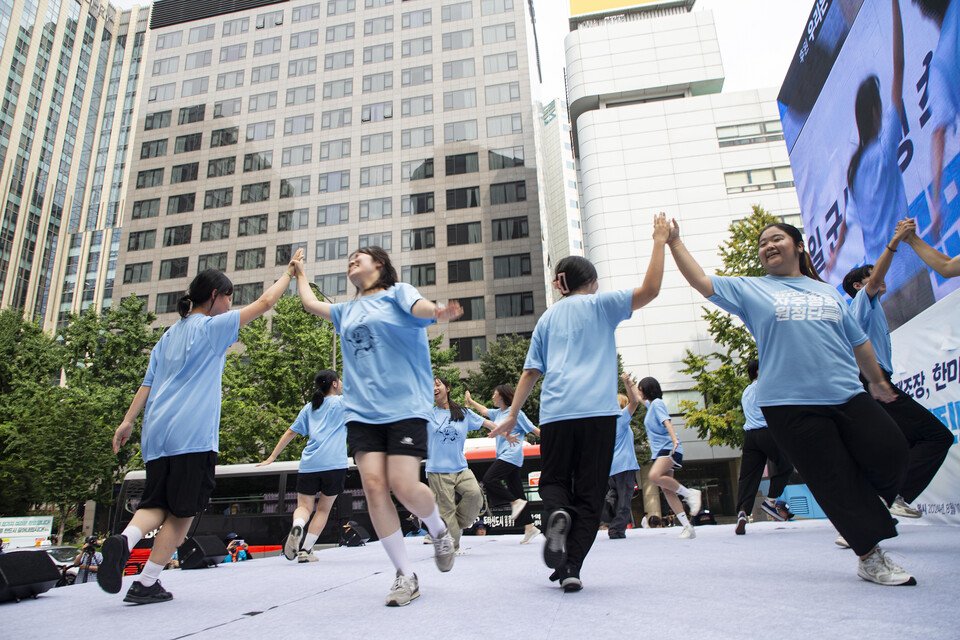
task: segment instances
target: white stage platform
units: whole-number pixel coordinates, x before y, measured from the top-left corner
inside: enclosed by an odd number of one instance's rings
[[[431,548],[419,538],[408,538],[408,549],[420,581],[421,597],[405,608],[385,608],[383,601],[394,577],[388,560],[378,542],[359,548],[336,548],[317,552],[320,562],[300,565],[275,557],[193,571],[164,571],[161,583],[175,595],[172,602],[141,606],[122,604],[123,594],[133,578],[125,579],[122,594],[108,595],[92,584],[54,589],[33,600],[0,604],[0,638],[41,638],[220,639],[271,638],[407,638],[411,639],[510,638],[520,639],[693,637],[702,638],[852,639],[957,638],[960,627],[960,528],[900,522],[900,536],[883,546],[904,556],[897,561],[918,578],[916,587],[882,587],[858,579],[854,553],[834,546],[835,532],[826,521],[750,524],[746,536],[735,536],[731,525],[698,527],[696,540],[677,540],[680,529],[630,530],[625,540],[610,540],[601,532],[581,574],[585,590],[568,595],[546,579],[550,572],[542,563],[542,537],[530,545],[519,545],[519,536],[463,537],[466,556],[458,557],[452,571],[443,575],[435,569]]]

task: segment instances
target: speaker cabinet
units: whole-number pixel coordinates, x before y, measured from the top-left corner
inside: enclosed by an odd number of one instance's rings
[[[181,569],[197,569],[216,565],[222,562],[228,554],[226,547],[220,538],[210,535],[202,535],[189,538],[179,547],[178,552],[179,565]]]
[[[20,600],[27,597],[35,597],[55,586],[60,578],[60,572],[55,563],[44,550],[35,551],[16,551],[0,554],[0,602],[12,600]]]

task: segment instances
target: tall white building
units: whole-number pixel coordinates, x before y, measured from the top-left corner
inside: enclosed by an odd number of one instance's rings
[[[535,54],[529,53],[532,29],[523,0],[325,0],[319,1],[235,0],[219,3],[161,0],[154,5],[131,174],[133,192],[125,207],[125,237],[120,250],[123,295],[142,295],[163,324],[174,322],[176,301],[197,272],[210,267],[224,270],[235,283],[234,305],[248,304],[271,283],[298,247],[305,249],[308,274],[330,298],[340,302],[354,295],[345,275],[347,255],[360,247],[378,244],[389,251],[402,279],[433,300],[459,299],[466,312],[461,321],[440,328],[463,362],[474,360],[499,335],[530,332],[545,307],[531,77],[535,77]]]
[[[127,153],[141,75],[139,63],[147,26],[147,9],[119,10],[109,4],[86,0],[0,0],[0,73],[6,77],[0,116],[0,179],[2,203],[0,214],[0,307],[17,307],[50,330],[70,312],[110,304],[112,298],[120,231],[120,210],[126,194]]]
[[[652,217],[661,210],[678,221],[685,244],[708,273],[722,265],[718,247],[727,239],[730,222],[749,216],[755,203],[799,226],[799,208],[776,104],[776,88],[720,94],[724,75],[712,12],[691,12],[692,0],[611,9],[571,18],[571,32],[565,39],[569,106],[578,165],[585,254],[598,268],[601,289],[610,290],[638,286],[651,254]],[[674,420],[682,422],[677,403],[682,399],[700,400],[691,379],[679,372],[687,350],[704,355],[715,350],[701,313],[707,302],[683,280],[668,253],[660,296],[619,327],[616,340],[627,371],[637,377],[652,376],[659,380]],[[712,508],[732,511],[739,451],[710,447],[691,431],[680,429],[685,451],[684,471],[709,491]]]

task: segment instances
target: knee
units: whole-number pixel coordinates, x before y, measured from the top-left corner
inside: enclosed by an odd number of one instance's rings
[[[389,488],[385,477],[381,476],[368,477],[363,478],[362,484],[364,492],[368,501],[376,503],[387,499],[389,495]]]
[[[662,476],[652,470],[648,474],[648,480],[652,483],[659,486]]]

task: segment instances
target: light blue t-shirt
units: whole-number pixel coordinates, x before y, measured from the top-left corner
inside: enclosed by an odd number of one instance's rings
[[[744,390],[741,397],[741,405],[745,419],[744,430],[752,430],[765,428],[768,426],[757,402],[757,381],[753,381]]]
[[[879,300],[879,294],[870,299],[865,287],[859,290],[850,305],[850,311],[868,337],[874,349],[879,365],[888,373],[892,373],[892,348],[889,329],[885,314]]]
[[[231,311],[212,317],[198,313],[182,318],[165,332],[152,350],[147,371],[142,384],[151,388],[145,408],[141,440],[141,451],[144,462],[163,457],[210,451],[218,452],[222,389],[222,377],[227,349],[238,339],[240,311]]]
[[[531,432],[536,428],[522,411],[520,412],[515,426],[510,434],[519,437],[519,441],[512,446],[504,436],[496,436],[496,459],[521,467],[523,463],[524,458],[523,449],[523,440],[525,435]],[[489,409],[487,418],[497,424],[501,424],[509,415],[509,410]]]
[[[299,473],[309,473],[348,468],[343,395],[328,395],[324,400],[320,407],[314,411],[311,403],[307,403],[302,409],[290,429],[301,435],[307,436],[309,440],[301,455]]]
[[[929,83],[929,95],[933,110],[931,124],[937,128],[950,126],[953,130],[960,108],[960,3],[952,2],[947,7],[941,27],[939,39],[930,64]]]
[[[764,375],[758,379],[757,403],[760,407],[788,405],[836,405],[845,403],[864,390],[859,380],[859,371],[852,348],[867,341],[867,337],[857,323],[840,293],[828,284],[805,277],[777,277],[768,275],[761,277],[732,277],[710,276],[715,294],[708,299],[721,308],[740,317],[757,342],[759,361],[764,363]]]
[[[903,181],[898,163],[898,147],[902,138],[902,127],[897,109],[887,101],[878,138],[872,141],[864,148],[851,188],[863,234],[863,239],[867,261],[872,262],[879,258],[894,230],[897,222],[909,216],[908,204]]]
[[[537,321],[523,369],[537,369],[544,375],[541,391],[539,424],[544,425],[559,421],[585,417],[616,416],[620,411],[617,395],[617,358],[614,332],[618,324],[631,316],[632,289],[586,295],[570,295],[553,304]],[[583,384],[590,384],[590,393],[582,392]]]
[[[661,398],[656,398],[652,402],[644,401],[647,411],[644,417],[644,424],[650,448],[652,459],[656,459],[658,453],[664,449],[673,449],[673,442],[664,423],[670,416],[666,406]],[[682,443],[678,441],[676,452],[683,454]]]
[[[456,473],[466,470],[468,466],[464,453],[464,447],[468,432],[478,429],[483,425],[484,419],[469,409],[463,408],[464,419],[459,421],[451,421],[450,416],[450,411],[434,407],[427,424],[428,444],[428,458],[426,462],[426,473]]]
[[[640,468],[637,460],[633,434],[631,426],[632,415],[629,411],[629,407],[625,407],[617,418],[616,429],[616,437],[613,457],[609,476],[626,471],[636,470]]]
[[[412,313],[411,308],[422,297],[414,287],[405,283],[398,283],[387,290],[347,302],[331,305],[331,315],[335,329],[340,334],[343,360],[343,393],[345,400],[345,422],[356,421],[369,424],[383,424],[411,418],[430,419],[433,402],[433,377],[426,328],[435,320],[417,318]]]

